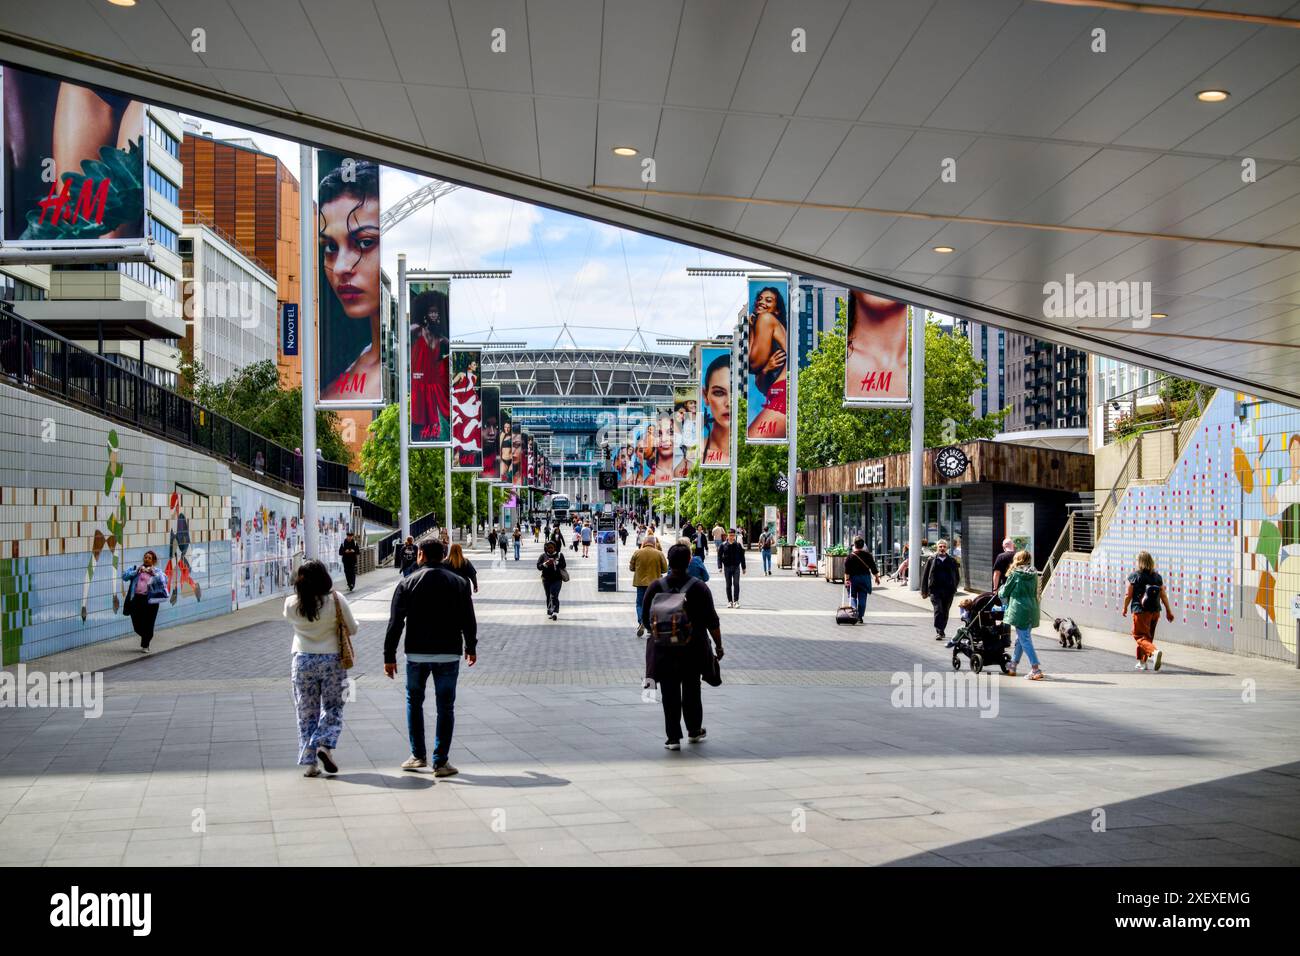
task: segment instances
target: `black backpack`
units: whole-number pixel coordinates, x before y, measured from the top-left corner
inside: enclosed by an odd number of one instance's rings
[[[650,609],[650,631],[656,643],[661,645],[680,646],[689,644],[693,637],[693,626],[687,611],[687,598],[692,579],[688,579],[679,589],[666,588],[654,596]]]
[[[1146,577],[1137,582],[1140,586],[1142,580],[1146,582],[1139,600],[1143,612],[1159,612],[1161,608],[1160,596],[1163,586],[1158,578]]]

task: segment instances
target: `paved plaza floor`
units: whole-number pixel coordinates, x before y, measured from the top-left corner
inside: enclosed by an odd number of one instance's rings
[[[355,700],[346,706],[338,776],[306,780],[296,766],[296,725],[288,678],[291,634],[276,601],[197,627],[161,631],[148,658],[130,652],[130,640],[27,665],[31,669],[106,668],[104,713],[94,720],[73,709],[0,708],[0,863],[12,865],[492,864],[497,865],[1251,865],[1300,863],[1300,734],[1300,674],[1285,665],[1168,645],[1162,672],[1134,672],[1131,646],[1115,635],[1092,635],[1081,652],[1038,638],[1047,681],[991,676],[975,706],[898,706],[932,702],[899,688],[897,675],[951,674],[950,654],[934,640],[928,612],[897,584],[874,593],[865,627],[836,627],[837,587],[787,572],[761,577],[755,553],[738,609],[727,609],[720,574],[712,580],[726,647],[723,687],[704,689],[707,741],[666,752],[661,709],[640,688],[645,645],[635,637],[634,592],[600,593],[595,587],[595,558],[572,557],[558,622],[548,621],[531,544],[519,563],[478,556],[479,664],[461,672],[452,760],[462,773],[446,780],[398,770],[407,753],[404,686],[382,676],[382,638],[395,576],[386,570],[363,577],[353,603],[361,624]]]

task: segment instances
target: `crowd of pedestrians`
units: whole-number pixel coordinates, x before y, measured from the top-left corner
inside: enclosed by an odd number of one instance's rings
[[[667,549],[656,524],[641,521],[619,527],[619,540],[636,542],[628,563],[636,603],[637,637],[646,639],[646,688],[657,688],[664,715],[666,748],[678,751],[683,735],[694,744],[705,739],[701,682],[717,683],[723,655],[721,625],[711,590],[707,556],[711,545],[724,578],[728,608],[739,608],[741,577],[747,573],[746,548],[738,530],[688,519]],[[450,759],[460,661],[471,667],[477,663],[477,631],[473,595],[479,592],[478,572],[461,545],[436,537],[418,544],[409,535],[393,556],[400,577],[393,593],[383,647],[384,674],[396,678],[398,645],[404,642],[409,756],[400,766],[407,771],[431,768],[438,778],[458,773]],[[285,600],[283,614],[292,628],[291,684],[298,717],[298,761],[308,778],[339,772],[335,751],[343,728],[345,670],[353,664],[351,638],[358,630],[356,617],[322,562],[308,559],[295,572],[294,593]],[[1032,631],[1040,623],[1039,578],[1031,554],[1007,538],[992,563],[992,590],[1015,640],[1007,674],[1015,677],[1022,659],[1029,659],[1031,681],[1045,678]],[[1161,669],[1164,655],[1154,642],[1162,610],[1168,622],[1175,620],[1170,598],[1150,552],[1138,552],[1123,598],[1122,613],[1130,617],[1138,670]],[[942,538],[923,562],[920,596],[931,603],[935,640],[945,640],[951,606],[962,582],[960,563]],[[125,573],[128,615],[147,650],[158,606],[168,598],[168,582],[151,550]],[[542,549],[536,560],[549,621],[558,620],[562,587],[569,579],[566,536],[558,520],[530,526]],[[860,535],[844,561],[844,578],[856,623],[863,625],[869,596],[881,580],[881,569]],[[520,559],[522,530],[518,524],[510,531],[493,526],[486,535],[488,553],[505,559],[510,542]],[[349,594],[355,589],[360,547],[350,532],[338,551]],[[572,551],[587,558],[596,536],[590,520],[574,519]],[[775,536],[766,530],[756,539],[764,575],[770,575]],[[432,748],[426,741],[423,705],[432,678],[435,716]]]

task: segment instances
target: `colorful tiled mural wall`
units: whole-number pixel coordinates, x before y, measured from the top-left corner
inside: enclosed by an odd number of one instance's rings
[[[1165,481],[1134,483],[1126,491],[1107,530],[1089,557],[1069,555],[1055,569],[1043,598],[1045,616],[1067,613],[1083,625],[1128,631],[1120,612],[1126,579],[1138,550],[1150,551],[1167,586],[1176,621],[1159,623],[1160,639],[1287,661],[1296,660],[1297,622],[1291,605],[1300,589],[1300,410],[1222,390],[1218,391]]]
[[[160,609],[158,627],[229,612],[231,571],[228,532],[230,500],[230,471],[211,459],[32,394],[0,384],[0,596],[0,635],[6,665],[131,633],[131,621],[122,614],[123,571],[140,562],[145,550],[154,549],[171,582],[172,600]]]
[[[132,633],[131,620],[122,614],[123,572],[153,549],[168,576],[173,599],[161,607],[156,626],[163,629],[287,593],[294,554],[302,551],[301,500],[236,476],[220,461],[0,383],[0,641],[5,666]],[[338,551],[350,517],[349,501],[318,501],[320,554],[337,578],[342,576]]]

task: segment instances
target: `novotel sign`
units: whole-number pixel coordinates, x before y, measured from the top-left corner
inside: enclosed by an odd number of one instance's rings
[[[872,464],[863,464],[856,467],[855,472],[855,479],[857,487],[882,484],[885,480],[885,466],[883,462]]]

